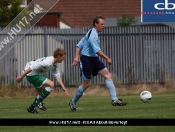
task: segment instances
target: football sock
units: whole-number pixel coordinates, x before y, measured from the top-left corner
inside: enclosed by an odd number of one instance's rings
[[[29,107],[30,110],[34,110],[34,107],[35,109],[37,99],[39,99],[39,94],[35,99],[34,101]]]
[[[46,87],[43,91],[42,93],[37,100],[37,103],[39,103],[43,101],[50,93],[53,89],[49,87]]]
[[[35,106],[36,108],[36,103],[39,103],[43,101],[50,93],[53,89],[48,87],[47,87],[43,90],[42,94],[37,96],[34,101],[29,107],[30,110],[34,110]]]
[[[76,103],[80,98],[83,94],[83,93],[86,89],[81,86],[83,85],[80,85],[75,94],[73,100],[72,98],[72,102],[75,106]]]
[[[109,79],[106,79],[105,82],[106,86],[108,89],[112,100],[118,100],[117,96],[116,95],[116,91],[115,87],[113,83],[113,80]]]

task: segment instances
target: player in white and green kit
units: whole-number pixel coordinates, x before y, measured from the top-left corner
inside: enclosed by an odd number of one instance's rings
[[[17,77],[16,81],[19,83],[22,79],[26,76],[27,81],[32,84],[36,89],[38,93],[38,95],[35,99],[33,103],[31,104],[27,110],[31,113],[38,113],[35,107],[38,106],[38,108],[45,111],[47,110],[46,107],[43,106],[43,101],[50,93],[53,90],[54,86],[54,82],[43,76],[41,74],[45,72],[52,71],[52,75],[56,78],[58,82],[61,86],[66,94],[67,96],[67,90],[64,85],[60,76],[60,72],[58,68],[58,63],[61,63],[65,58],[66,53],[65,52],[63,49],[59,48],[57,48],[54,52],[53,56],[46,57],[40,58],[34,61],[31,61],[27,63],[23,73],[21,76]]]

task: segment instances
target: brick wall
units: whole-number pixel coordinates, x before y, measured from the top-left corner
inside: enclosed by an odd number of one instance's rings
[[[124,14],[133,15],[139,17],[137,16],[141,16],[141,0],[61,0],[50,10],[53,12],[63,12],[62,16],[61,14],[61,19],[73,27],[83,27],[92,26],[92,21],[95,16],[100,15],[104,16],[106,18],[116,18],[120,17]],[[47,19],[43,19],[43,23],[50,25],[51,21],[50,23]],[[42,4],[43,2],[45,5],[49,4],[49,0],[42,0]],[[32,0],[28,0],[29,3]],[[54,22],[57,20],[53,20]],[[55,16],[54,18],[51,19],[55,19]],[[50,19],[49,19],[49,20],[53,21]],[[57,26],[56,24],[55,27]]]
[[[51,13],[48,13],[39,20],[35,25],[36,26],[44,26],[51,27],[55,27],[59,28],[60,26],[60,18],[58,14],[59,13],[53,13],[55,12]],[[35,17],[32,21],[32,23],[35,23],[37,19],[37,17]]]
[[[31,23],[36,23],[35,26],[44,26],[51,27],[55,27],[59,28],[60,26],[60,15],[62,15],[58,12],[50,12],[48,13],[41,18],[36,24],[37,19],[38,21],[37,17],[34,17],[34,18]],[[27,0],[27,4],[28,4],[33,0]],[[39,16],[38,14],[37,16]]]

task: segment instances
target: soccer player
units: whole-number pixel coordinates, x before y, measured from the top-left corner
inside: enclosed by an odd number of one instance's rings
[[[73,98],[73,99],[70,100],[69,104],[71,111],[76,111],[76,104],[77,102],[83,94],[84,91],[89,87],[90,83],[91,75],[95,76],[98,74],[104,77],[106,86],[108,88],[111,98],[113,107],[114,106],[124,106],[128,103],[122,101],[122,99],[118,99],[116,93],[115,87],[113,83],[112,76],[111,74],[105,66],[99,59],[98,56],[100,56],[106,60],[109,65],[113,64],[112,63],[112,60],[106,55],[102,52],[100,46],[99,47],[100,42],[98,34],[100,32],[103,30],[105,24],[104,19],[102,16],[98,16],[94,18],[93,23],[93,28],[89,30],[85,36],[81,39],[77,45],[75,57],[73,64],[75,67],[79,61],[80,66],[81,76],[83,80],[82,85],[80,85],[75,94]]]
[[[52,71],[52,75],[56,78],[59,84],[60,84],[64,91],[66,95],[68,94],[67,90],[64,85],[60,76],[60,72],[58,68],[58,63],[61,63],[65,58],[66,53],[65,52],[63,49],[59,48],[58,48],[54,51],[53,56],[50,56],[42,58],[36,59],[38,60],[31,61],[27,63],[23,73],[22,75],[16,78],[16,80],[18,83],[26,76],[27,81],[32,84],[36,89],[38,93],[38,95],[35,99],[33,103],[31,104],[27,110],[31,113],[38,113],[35,108],[37,105],[39,109],[42,110],[46,111],[47,110],[46,107],[45,108],[42,102],[48,96],[53,89],[54,87],[54,82],[43,76],[41,74],[48,71]]]

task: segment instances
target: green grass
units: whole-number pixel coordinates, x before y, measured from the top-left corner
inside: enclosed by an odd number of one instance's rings
[[[97,97],[99,96],[93,97],[83,96],[77,105],[78,107],[76,112],[71,112],[68,106],[68,103],[71,97],[49,97],[44,101],[45,105],[48,109],[46,112],[38,110],[40,114],[31,114],[26,111],[28,105],[30,105],[34,98],[1,98],[0,101],[1,106],[0,107],[0,118],[142,118],[140,119],[147,118],[175,118],[175,106],[174,102],[175,98],[175,92],[170,92],[172,93],[153,94],[153,99],[148,103],[144,103],[139,99],[139,95],[126,95],[118,96],[129,104],[125,107],[117,107],[119,106],[113,107],[111,104],[110,97]],[[24,127],[17,126],[13,127],[9,127],[1,126],[0,128],[0,132],[11,132],[9,131],[17,132],[32,131],[51,132],[55,131],[64,132],[70,132],[68,131],[77,132],[107,132],[124,131],[122,132],[129,131],[138,131],[144,132],[148,131],[163,132],[175,131],[175,127],[149,126],[145,127],[141,126],[134,127],[136,126],[84,126],[53,126],[41,127],[37,126],[29,127],[28,126]]]

